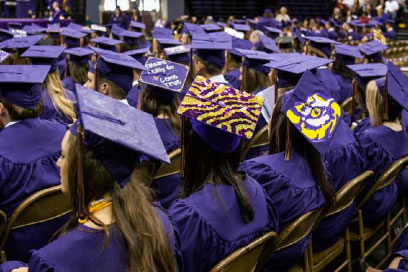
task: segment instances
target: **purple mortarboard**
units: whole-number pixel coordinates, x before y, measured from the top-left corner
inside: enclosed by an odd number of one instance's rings
[[[37,35],[22,37],[18,37],[8,40],[7,47],[9,49],[25,49],[30,47],[38,43],[45,35],[43,34],[41,35]]]
[[[11,28],[18,29],[22,29],[23,25],[22,23],[16,22],[11,22],[7,24],[9,25],[8,26]]]
[[[165,163],[169,163],[169,159],[155,124],[153,116],[147,113],[138,110],[108,96],[82,89],[78,89],[75,91],[78,108],[78,120],[74,125],[69,128],[72,134],[77,135],[79,129],[83,134],[83,143],[88,149],[92,151],[97,158],[102,161],[107,169],[122,188],[127,184],[135,167],[140,161],[140,157],[145,155]]]
[[[274,39],[278,37],[282,32],[283,34],[282,30],[281,30],[277,28],[266,26],[264,27],[268,35],[269,36],[270,36]]]
[[[293,90],[285,93],[283,99],[281,111],[296,128],[316,149],[319,153],[324,154],[330,146],[331,139],[342,121],[342,113],[340,105],[328,94],[325,87],[308,69],[303,75]]]
[[[264,65],[274,59],[273,58],[270,53],[269,54],[262,51],[250,50],[241,49],[237,49],[244,57],[244,61],[243,63],[244,67],[252,68],[265,74],[269,74],[270,68],[265,66]]]
[[[186,22],[185,22],[182,29],[181,33],[186,33],[191,36],[195,35],[199,35],[204,34],[206,33],[204,29],[199,25],[194,24]]]
[[[47,33],[51,36],[56,38],[59,37],[61,32],[62,32],[62,28],[57,25],[48,25],[48,28],[46,30]]]
[[[164,51],[170,61],[172,61],[183,64],[189,64],[191,60],[191,45],[187,44],[183,44],[178,46],[165,48]]]
[[[96,31],[87,28],[79,24],[74,23],[70,23],[67,27],[68,28],[78,31],[88,34],[94,33]]]
[[[130,23],[130,27],[133,28],[139,29],[141,30],[145,30],[146,28],[145,24],[140,22],[137,22],[132,20]]]
[[[260,34],[261,35],[258,35],[260,41],[259,41],[261,45],[262,45],[265,52],[270,53],[280,53],[280,51],[276,44],[274,40],[264,35]]]
[[[171,29],[158,27],[154,27],[152,35],[154,39],[162,38],[166,38],[171,39],[173,34]]]
[[[335,46],[335,50],[336,58],[341,61],[346,65],[354,64],[355,63],[355,59],[359,59],[363,57],[362,56],[359,51],[358,47],[342,44],[336,44]]]
[[[149,57],[145,64],[147,69],[141,73],[139,80],[143,83],[152,86],[156,87],[155,90],[167,90],[164,92],[159,93],[164,95],[171,96],[173,95],[167,95],[168,91],[175,93],[180,93],[183,89],[186,78],[189,70],[188,66],[153,57]]]
[[[223,28],[227,27],[227,24],[224,22],[217,22],[216,24]]]
[[[361,64],[347,65],[348,68],[353,71],[355,80],[356,80],[358,84],[362,85],[366,85],[369,81],[385,76],[387,72],[387,66],[381,63],[370,63],[368,64]]]
[[[11,31],[4,29],[0,29],[0,37],[1,41],[3,41],[11,39],[14,37],[13,33]]]
[[[127,44],[131,46],[133,46],[137,44],[138,39],[142,36],[143,36],[143,33],[139,32],[131,31],[124,30],[121,34],[123,38],[123,41]]]
[[[107,50],[116,51],[116,45],[117,45],[123,42],[122,41],[108,38],[106,37],[98,37],[90,40],[93,42],[101,48]]]
[[[66,49],[64,52],[70,56],[70,60],[80,66],[85,65],[87,64],[90,57],[93,53],[93,52],[91,49],[79,47],[74,48]]]
[[[236,56],[241,57],[244,55],[236,49],[245,49],[249,50],[252,48],[252,44],[251,42],[247,40],[234,37],[232,37],[232,49],[228,50],[229,53]]]
[[[59,59],[60,55],[64,52],[65,48],[64,46],[32,46],[24,52],[21,56],[22,57],[26,57],[31,59],[33,64],[38,65],[51,65],[50,72],[53,72],[57,70],[59,63]]]
[[[244,19],[235,19],[234,22],[236,24],[245,24],[246,22],[246,20]]]
[[[29,25],[25,25],[22,30],[26,32],[29,35],[33,35],[37,34],[44,33],[46,32],[46,28],[44,28],[36,24],[33,24]]]
[[[387,66],[388,70],[387,75],[387,84],[388,82],[387,90],[388,94],[401,106],[408,111],[408,77],[397,67],[390,61],[388,61]]]
[[[329,20],[332,24],[334,26],[337,28],[341,27],[342,25],[335,20],[336,19],[330,18],[330,20]]]
[[[382,55],[381,52],[389,48],[387,46],[376,40],[372,40],[364,44],[359,45],[358,48],[360,49],[361,53],[368,57],[377,59],[381,59]]]
[[[180,105],[177,111],[182,116],[190,119],[193,130],[210,146],[219,152],[224,153],[231,153],[238,147],[242,138],[251,139],[253,135],[261,110],[263,103],[263,98],[247,93],[229,87],[212,81],[198,75],[195,79]]]
[[[294,41],[294,37],[288,36],[281,36],[277,38],[276,37],[275,41],[279,49],[288,48],[293,48],[295,46]]]
[[[41,85],[44,81],[50,69],[50,66],[33,65],[0,65],[0,96],[12,104],[28,109],[35,109],[41,100],[42,94],[42,89]]]
[[[358,19],[356,20],[352,20],[348,23],[351,25],[357,27],[363,27],[367,25],[363,23],[361,23]]]
[[[376,27],[377,25],[381,25],[379,26],[383,25],[383,23],[375,19],[371,19],[367,25],[367,26],[372,27]]]
[[[225,64],[225,50],[232,49],[232,37],[228,40],[221,36],[216,32],[211,34],[218,34],[216,35],[207,35],[205,40],[195,39],[194,35],[191,46],[193,50],[193,53],[202,59],[211,63],[219,69],[223,68]]]
[[[318,49],[324,53],[329,58],[331,57],[332,51],[331,45],[340,44],[339,42],[323,37],[318,37],[306,36],[304,37],[307,41],[308,39],[310,43],[309,45]]]
[[[146,70],[145,66],[131,57],[122,53],[118,53],[98,48],[92,47],[91,48],[94,52],[99,55],[97,62],[96,69],[99,76],[106,79],[111,81],[123,89],[124,92],[128,93],[132,87],[133,75],[133,69],[142,70]],[[90,70],[95,72],[95,69]]]
[[[158,43],[160,48],[163,49],[168,47],[172,47],[176,45],[180,45],[183,44],[179,41],[175,39],[171,38],[156,38],[156,39]]]
[[[250,30],[250,26],[246,24],[230,23],[231,27],[237,31],[245,32],[249,32]]]
[[[65,43],[66,43],[68,48],[79,47],[80,45],[80,39],[86,36],[87,36],[87,34],[68,28],[64,28],[62,32],[61,33],[62,36],[64,36]]]
[[[205,24],[200,26],[207,32],[212,32],[221,31],[222,29],[221,27],[216,24]]]
[[[132,50],[122,53],[129,56],[130,56],[142,64],[145,64],[146,60],[145,54],[149,51],[149,48],[142,48],[140,49]]]
[[[119,40],[122,35],[122,32],[126,30],[118,25],[115,24],[113,25],[112,26],[111,32],[114,39],[118,39]]]

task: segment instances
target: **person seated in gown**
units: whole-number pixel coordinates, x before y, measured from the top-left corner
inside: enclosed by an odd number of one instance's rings
[[[359,49],[363,55],[363,63],[384,63],[385,59],[382,54],[382,52],[389,48],[388,47],[377,40],[373,40],[366,43],[362,44],[358,46]]]
[[[262,106],[262,98],[233,89],[213,82],[200,76],[196,78],[180,105],[178,112],[184,119],[183,150],[184,161],[181,198],[174,201],[168,210],[169,216],[180,236],[180,249],[184,267],[179,271],[208,271],[217,263],[237,249],[246,245],[262,235],[270,231],[278,231],[275,211],[263,189],[256,181],[237,170],[239,163],[242,138],[251,138]],[[220,119],[224,111],[228,111],[229,117]],[[207,109],[211,109],[211,118],[206,118]]]
[[[227,50],[227,54],[225,62],[224,72],[224,76],[227,81],[231,84],[231,86],[237,89],[241,89],[241,74],[240,69],[242,61],[243,54],[236,49],[245,49],[249,50],[252,46],[251,42],[247,40],[242,39],[233,37],[232,40],[232,49]]]
[[[42,95],[43,105],[43,110],[40,117],[43,119],[56,120],[64,124],[71,123],[76,120],[76,114],[73,106],[69,99],[65,96],[64,89],[59,74],[59,58],[63,53],[65,47],[61,46],[32,46],[24,52],[21,56],[22,57],[30,58],[33,65],[43,64],[50,65],[51,68],[46,78]]]
[[[65,77],[62,83],[64,87],[69,78],[77,84],[84,85],[88,79],[87,74],[89,70],[89,60],[94,51],[87,48],[75,47],[76,48],[71,48],[64,51],[67,56],[67,67],[65,71]]]
[[[183,88],[189,69],[188,67],[183,65],[157,58],[149,58],[146,63],[147,70],[141,73],[140,82],[146,86],[143,92],[143,101],[141,106],[141,110],[146,112],[152,114],[167,153],[169,153],[181,147],[181,118],[177,113],[177,109],[180,103],[179,95]],[[155,199],[161,203],[164,208],[168,208],[172,201],[179,197],[180,189],[180,175],[178,174],[154,180],[151,185],[155,193]]]
[[[144,185],[145,173],[137,166],[147,156],[163,162],[170,162],[157,130],[152,116],[98,93],[78,88],[76,94],[79,107],[79,121],[75,122],[66,132],[61,144],[62,153],[57,163],[60,169],[62,189],[63,193],[69,194],[71,199],[72,216],[54,241],[40,249],[32,251],[31,257],[27,264],[11,261],[2,265],[3,272],[23,266],[28,267],[28,271],[143,271],[149,270],[158,271],[177,271],[176,261],[172,250],[177,250],[175,233],[167,215],[158,207],[152,205],[149,191]]]
[[[84,33],[79,30],[75,30],[71,28],[66,27],[62,30],[61,35],[63,38],[63,45],[64,45],[68,48],[70,48],[83,47],[85,42],[84,43],[84,39],[87,37],[87,33]]]
[[[387,72],[387,68],[384,64],[378,63],[373,63],[369,64],[362,64],[346,65],[352,71],[353,75],[353,107],[351,117],[351,121],[356,123],[353,124],[354,128],[354,134],[357,135],[371,126],[366,104],[366,100],[365,102],[367,84],[371,81],[385,76]]]
[[[65,126],[50,120],[43,120],[39,118],[42,108],[41,95],[42,91],[41,87],[47,76],[50,66],[6,65],[0,65],[0,125],[1,129],[0,136],[0,208],[9,218],[21,202],[37,191],[60,184],[60,178],[56,163],[61,151],[60,144],[65,132]],[[64,217],[59,219],[29,227],[13,230],[6,244],[5,249],[8,258],[26,261],[29,256],[29,250],[39,248],[45,245],[51,237],[62,225],[68,219]]]
[[[141,71],[146,70],[145,66],[129,56],[122,53],[118,53],[98,48],[92,47],[91,48],[98,56],[95,63],[91,62],[90,65],[90,69],[88,73],[88,79],[84,86],[91,89],[118,100],[125,104],[129,104],[126,98],[132,87],[134,80],[138,80]]]
[[[407,124],[403,124],[401,120],[401,115],[402,109],[407,110],[407,105],[408,93],[407,89],[408,79],[391,61],[387,63],[388,70],[385,78],[380,78],[368,84],[365,97],[371,126],[364,131],[356,135],[364,155],[364,168],[372,170],[375,172],[374,178],[368,183],[366,189],[370,189],[378,177],[394,162],[404,156],[408,156],[408,145],[406,144],[408,140]],[[408,172],[405,170],[402,175],[396,178],[392,183],[378,191],[370,198],[363,208],[363,213],[364,219],[367,225],[375,225],[383,219],[392,208],[396,202],[398,197],[398,193],[403,197],[408,191],[407,178]]]
[[[347,133],[348,126],[342,121],[340,106],[328,94],[327,90],[313,74],[307,70],[293,90],[286,93],[278,99],[270,123],[270,155],[244,161],[239,168],[259,182],[263,186],[278,212],[279,218],[279,229],[281,230],[298,217],[308,212],[322,207],[327,204],[333,203],[335,191],[345,181],[333,179],[326,166],[325,156],[333,156],[332,151],[343,148],[344,135],[352,136],[351,130]],[[274,254],[268,265],[269,271],[285,271],[301,259],[312,235],[293,245]],[[340,236],[349,223],[341,221],[351,220],[352,210],[337,220],[333,220],[318,234],[331,241],[320,241],[319,246],[327,247]]]

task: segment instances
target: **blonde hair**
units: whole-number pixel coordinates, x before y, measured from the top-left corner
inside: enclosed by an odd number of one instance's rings
[[[383,106],[384,108],[383,98],[379,90],[375,81],[376,80],[371,80],[368,84],[366,90],[366,104],[367,108],[371,121],[371,125],[374,126],[379,126],[383,124],[384,118],[383,113],[384,111]]]
[[[54,106],[58,112],[60,112],[67,117],[74,121],[76,120],[76,115],[73,104],[66,98],[62,84],[59,78],[59,73],[58,68],[57,70],[48,74],[45,81],[45,87],[52,101]]]

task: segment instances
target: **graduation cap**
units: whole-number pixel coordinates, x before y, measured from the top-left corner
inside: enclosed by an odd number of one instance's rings
[[[270,36],[274,39],[280,36],[283,32],[283,31],[277,28],[273,27],[266,26],[264,27],[269,36]]]
[[[122,88],[124,92],[128,93],[132,87],[133,75],[133,69],[142,70],[146,70],[145,66],[133,58],[129,56],[122,53],[118,53],[98,48],[92,47],[91,48],[99,57],[96,64],[96,70],[92,65],[90,71],[97,74],[103,78],[113,82],[121,88]]]
[[[218,69],[222,69],[225,64],[225,50],[229,50],[232,49],[232,40],[231,36],[229,40],[225,39],[219,35],[207,35],[205,40],[196,39],[194,35],[191,46],[192,50],[193,48],[193,53],[202,59],[207,61],[215,65]]]
[[[354,77],[358,84],[362,85],[366,85],[369,81],[385,76],[387,72],[387,66],[381,63],[371,63],[367,64],[361,64],[347,65],[348,68],[354,73]]]
[[[121,34],[123,38],[123,41],[127,44],[131,46],[133,46],[137,45],[138,40],[142,35],[143,37],[143,33],[139,32],[131,31],[124,30]]]
[[[172,30],[167,28],[155,27],[154,28],[152,34],[153,38],[157,39],[160,38],[166,38],[171,39],[173,35]]]
[[[142,48],[140,49],[132,50],[122,53],[129,56],[130,56],[142,64],[145,64],[146,60],[145,54],[148,52],[149,52],[149,48]]]
[[[268,53],[280,53],[280,51],[276,44],[274,40],[264,35],[260,34],[261,35],[258,35],[260,44],[263,48],[263,52],[264,51]],[[255,46],[257,47],[256,44]]]
[[[238,147],[242,138],[251,139],[253,135],[261,110],[263,102],[263,98],[228,87],[200,76],[195,79],[176,112],[184,117],[189,118],[193,129],[206,143],[219,152],[224,153],[230,153]]]
[[[139,29],[141,30],[145,30],[146,28],[145,24],[140,22],[137,22],[132,20],[130,23],[130,27],[133,28]]]
[[[18,29],[22,29],[23,25],[22,23],[16,22],[9,22],[8,25],[10,28]]]
[[[264,65],[268,67],[273,68],[277,71],[278,81],[278,88],[283,88],[293,86],[295,86],[302,75],[306,70],[312,70],[326,65],[334,61],[328,59],[311,56],[293,53],[291,54],[281,54],[280,57],[276,56],[276,59]]]
[[[113,25],[112,26],[111,32],[114,39],[118,39],[119,40],[122,35],[121,35],[123,31],[124,31],[126,30],[118,25],[115,24]]]
[[[134,169],[136,164],[140,162],[140,157],[145,155],[165,163],[169,163],[169,159],[159,134],[152,115],[138,110],[119,101],[103,95],[97,92],[91,92],[88,90],[78,89],[75,91],[78,108],[78,120],[69,130],[74,135],[78,135],[78,131],[82,136],[82,142],[103,164],[122,188],[127,184]]]
[[[165,48],[164,51],[169,60],[172,61],[183,64],[189,64],[191,59],[191,45],[187,44],[183,44],[178,46]]]
[[[77,24],[72,22],[65,28],[68,28],[78,31],[88,34],[94,33],[95,31],[85,27],[79,24]]]
[[[79,47],[75,47],[75,48],[66,49],[64,52],[70,56],[70,60],[80,66],[85,65],[87,64],[90,57],[94,52],[91,49]]]
[[[372,40],[364,44],[359,45],[358,48],[360,49],[361,53],[370,58],[373,58],[374,60],[378,60],[382,58],[382,56],[381,52],[386,50],[389,47],[376,40]]]
[[[223,22],[217,22],[216,24],[223,28],[227,27],[227,24]]]
[[[237,49],[243,56],[244,57],[244,61],[243,63],[244,67],[252,68],[265,74],[269,74],[270,68],[265,66],[264,65],[272,60],[273,58],[271,55],[262,51],[250,50],[241,49]]]
[[[48,25],[48,28],[46,30],[47,33],[51,36],[55,38],[59,37],[61,32],[62,32],[63,29],[57,25]]]
[[[281,36],[277,38],[276,37],[275,41],[279,49],[289,49],[294,47],[294,38],[289,36]]]
[[[183,44],[179,41],[175,39],[171,38],[156,38],[156,39],[158,43],[160,48],[163,49],[168,47],[172,47],[176,45],[180,45]]]
[[[14,35],[11,31],[4,29],[0,29],[0,37],[1,41],[5,41],[13,38],[14,36]]]
[[[250,26],[246,24],[230,23],[231,27],[237,31],[244,32],[249,32],[250,30]]]
[[[30,47],[36,44],[42,39],[46,36],[43,34],[39,35],[37,35],[22,37],[16,37],[7,41],[7,45],[6,48],[11,49],[18,49],[22,50]]]
[[[66,43],[68,48],[79,47],[80,45],[80,39],[86,36],[87,36],[87,34],[68,28],[64,28],[62,32],[61,33],[62,36],[64,36],[65,43]]]
[[[222,29],[221,27],[216,24],[205,24],[200,26],[207,32],[212,32],[221,31]]]
[[[408,77],[394,64],[390,60],[387,63],[387,86],[385,90],[399,105],[407,111],[408,111]]]
[[[33,64],[44,65],[51,65],[50,72],[53,72],[57,70],[59,63],[59,58],[63,52],[64,52],[65,48],[64,46],[32,46],[24,52],[21,56],[22,57],[26,57],[31,59]]]
[[[33,35],[37,34],[44,33],[46,32],[46,28],[44,28],[36,24],[32,24],[30,25],[26,25],[21,29],[24,31],[29,35]]]
[[[282,107],[281,111],[294,126],[316,149],[319,153],[324,154],[330,146],[330,143],[339,127],[344,124],[342,121],[342,111],[340,106],[327,92],[323,84],[307,69],[293,90],[285,93],[283,97]],[[289,159],[291,150],[286,149],[285,158]]]
[[[355,59],[359,59],[363,57],[362,56],[359,51],[358,47],[342,44],[335,44],[335,49],[336,59],[340,60],[342,62],[346,65],[354,64],[355,63]]]
[[[42,89],[41,85],[44,81],[50,69],[50,66],[38,65],[0,65],[0,96],[12,104],[28,109],[35,109],[41,101],[42,93]]]
[[[98,37],[90,40],[93,42],[100,48],[107,50],[116,51],[116,45],[117,45],[123,42],[122,41],[108,38],[106,37]]]
[[[153,87],[155,91],[155,95],[159,95],[163,98],[170,101],[174,98],[174,94],[180,93],[183,89],[187,76],[189,70],[188,66],[157,58],[151,57],[147,60],[145,65],[147,69],[141,73],[139,81]]]
[[[233,55],[238,57],[242,57],[244,55],[239,51],[236,49],[244,49],[249,50],[252,48],[252,44],[251,42],[247,40],[234,37],[232,37],[232,49],[229,49],[228,52]]]
[[[339,44],[341,44],[339,42],[323,37],[319,37],[305,36],[304,38],[310,42],[309,45],[310,46],[311,46],[318,49],[323,52],[329,59],[332,53],[332,45]]]

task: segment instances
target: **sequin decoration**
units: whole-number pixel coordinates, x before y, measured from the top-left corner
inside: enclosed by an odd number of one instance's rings
[[[231,133],[244,137],[248,139],[252,138],[261,110],[263,103],[263,98],[220,84],[214,82],[201,76],[197,76],[191,86],[185,97],[178,108],[178,113],[185,117],[196,120]]]
[[[341,115],[341,107],[335,102],[333,98],[330,98],[320,93],[315,93],[307,98],[306,103],[296,103],[294,107],[290,108],[286,113],[287,118],[291,121],[300,132],[312,142],[322,142],[330,138],[334,132],[337,125],[339,124]]]

